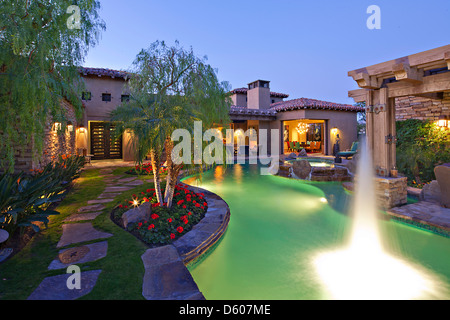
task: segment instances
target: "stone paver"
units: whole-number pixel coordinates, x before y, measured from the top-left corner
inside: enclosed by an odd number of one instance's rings
[[[104,193],[115,193],[128,191],[133,189],[133,187],[116,186],[114,187],[107,187],[104,191]]]
[[[69,224],[63,225],[63,234],[56,248],[61,248],[73,244],[91,241],[93,240],[102,239],[108,238],[113,236],[112,234],[99,231],[94,228],[91,223],[80,223],[76,224]]]
[[[199,290],[197,285],[181,259],[177,251],[172,245],[148,250],[142,257],[145,269],[142,295],[148,300],[203,300],[204,298]]]
[[[99,199],[106,199],[115,198],[120,195],[122,194],[120,193],[105,193],[101,194],[98,198]]]
[[[45,278],[35,291],[29,296],[28,300],[75,300],[84,296],[90,293],[94,287],[101,272],[101,270],[83,272],[80,274],[81,278],[80,282],[81,284],[81,290],[72,290],[68,289],[67,284],[68,278],[74,274],[67,274]]]
[[[50,266],[47,268],[50,270],[65,269],[74,264],[77,265],[85,263],[90,262],[96,261],[105,257],[106,257],[108,246],[107,240],[102,242],[96,243],[84,246],[90,250],[84,257],[79,260],[69,264],[65,264],[58,258],[51,262]],[[72,249],[67,249],[66,250],[62,250],[58,253],[60,254]]]
[[[84,213],[93,212],[97,212],[105,209],[105,206],[102,204],[94,204],[96,205],[91,205],[83,207],[79,209],[78,208],[78,213]]]
[[[92,200],[88,201],[89,206],[90,205],[97,204],[104,204],[109,203],[114,201],[114,199],[110,199],[106,198],[107,199],[102,199]]]
[[[430,202],[421,201],[416,203],[388,210],[388,214],[401,218],[440,228],[446,231],[450,231],[450,209],[442,207],[436,203]]]
[[[93,213],[88,213],[78,214],[72,215],[65,220],[63,221],[66,222],[73,222],[90,221],[95,220],[98,216],[102,214],[102,212],[91,212]]]

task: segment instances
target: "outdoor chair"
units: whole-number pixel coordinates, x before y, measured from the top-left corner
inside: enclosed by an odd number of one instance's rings
[[[358,148],[359,144],[358,142],[354,142],[352,145],[351,149],[346,151],[340,152],[337,155],[337,157],[343,157],[347,159],[351,158],[352,157],[358,152]]]
[[[300,144],[301,143],[297,142],[295,144],[295,148],[297,152],[299,152],[303,149]]]

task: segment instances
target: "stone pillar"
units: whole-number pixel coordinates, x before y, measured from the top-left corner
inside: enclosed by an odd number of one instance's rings
[[[377,195],[377,199],[381,209],[385,210],[393,208],[399,206],[407,204],[407,177],[397,178],[392,178],[386,177],[382,178],[378,176],[375,180],[375,188]]]

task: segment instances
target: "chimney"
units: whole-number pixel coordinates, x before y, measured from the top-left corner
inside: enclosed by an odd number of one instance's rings
[[[271,102],[269,81],[257,80],[257,81],[250,83],[247,94],[247,100],[248,98],[247,107],[250,109],[258,109],[265,110],[270,108]]]

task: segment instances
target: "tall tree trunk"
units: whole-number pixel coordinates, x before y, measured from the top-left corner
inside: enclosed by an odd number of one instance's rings
[[[167,201],[167,207],[170,208],[172,207],[173,198],[176,185],[177,185],[178,179],[179,174],[183,166],[184,165],[173,165],[170,178],[170,183],[168,179],[168,184],[169,188],[167,192],[167,198],[166,203]]]
[[[166,157],[166,162],[168,171],[167,172],[166,182],[166,186],[164,198],[166,203],[168,203],[170,184],[173,173],[172,174],[174,167],[173,169],[172,153],[174,146],[173,141],[169,138],[168,138],[165,143]]]
[[[153,149],[150,151],[151,159],[151,163],[153,171],[154,177],[155,192],[157,197],[157,200],[160,204],[160,206],[163,206],[164,202],[161,191],[161,180],[159,170],[160,172],[160,156],[157,152],[157,151]]]

